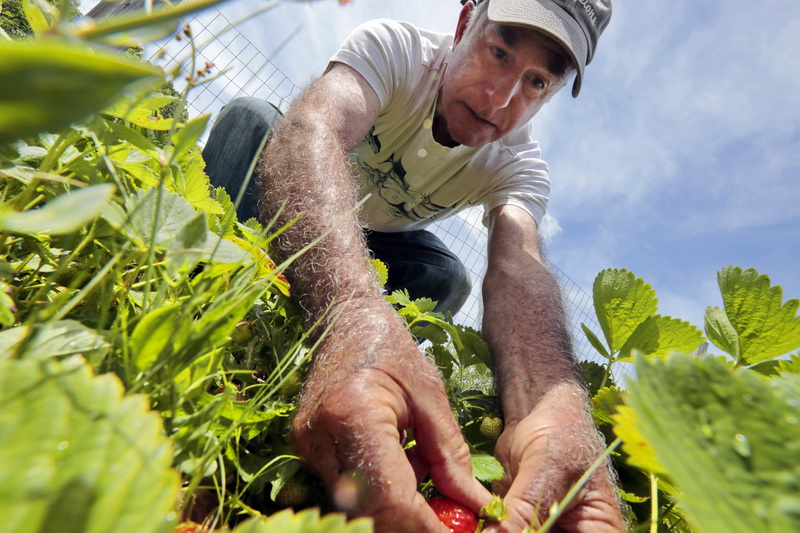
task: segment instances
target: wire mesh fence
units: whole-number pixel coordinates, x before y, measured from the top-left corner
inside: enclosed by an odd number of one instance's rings
[[[267,100],[283,111],[300,89],[220,11],[212,9],[197,15],[187,21],[195,42],[195,51],[187,39],[172,39],[149,51],[148,56],[169,72],[179,70],[183,73],[176,77],[174,84],[179,91],[185,87],[185,77],[195,68],[199,68],[207,62],[222,70],[215,79],[194,88],[189,92],[188,109],[190,117],[211,113],[213,119],[227,102],[238,96],[251,96]],[[445,220],[437,222],[430,228],[464,263],[471,274],[473,285],[472,292],[463,308],[454,318],[456,322],[480,330],[482,317],[481,283],[486,269],[487,232],[482,222],[482,209],[471,208]],[[591,296],[554,265],[549,265],[562,289],[569,327],[578,359],[604,364],[604,360],[590,344],[582,330],[581,323],[600,335],[600,327],[596,320]],[[614,375],[629,373],[630,369],[625,366],[615,369]],[[194,55],[195,63],[186,61]]]

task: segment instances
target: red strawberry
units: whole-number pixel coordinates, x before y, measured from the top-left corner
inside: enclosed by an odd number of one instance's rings
[[[472,511],[460,504],[452,500],[442,497],[434,497],[429,500],[428,503],[443,524],[448,527],[451,533],[474,533],[478,524],[478,518]]]
[[[177,526],[174,533],[201,533],[205,530],[202,525],[198,524],[194,522],[189,521],[187,522],[183,522]]]

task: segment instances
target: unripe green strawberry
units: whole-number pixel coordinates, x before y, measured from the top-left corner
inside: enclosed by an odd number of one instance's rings
[[[503,422],[500,417],[492,415],[483,417],[479,429],[480,433],[485,437],[493,440],[497,440],[501,434],[503,429]]]
[[[310,492],[310,486],[297,476],[294,476],[285,482],[285,483],[276,496],[276,502],[281,505],[287,507],[293,507],[301,505],[308,500]]]
[[[281,385],[280,390],[280,394],[286,396],[294,396],[300,391],[302,384],[302,379],[298,371],[296,371],[289,375],[288,375]]]
[[[255,336],[255,332],[252,323],[246,321],[242,321],[237,324],[235,329],[231,336],[234,343],[239,346],[246,346]]]

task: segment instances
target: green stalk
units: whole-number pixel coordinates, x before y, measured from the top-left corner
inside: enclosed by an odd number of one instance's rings
[[[657,533],[659,517],[658,508],[658,478],[654,474],[650,473],[651,495],[651,514],[650,533]]]
[[[108,272],[115,266],[122,256],[124,251],[127,246],[127,242],[118,253],[111,257],[108,263],[92,278],[88,284],[84,287],[72,298],[53,316],[53,320],[60,320],[92,292],[95,288],[105,277]]]
[[[599,388],[601,389],[604,388],[612,371],[612,365],[614,361],[614,353],[610,353],[612,354],[608,357],[608,362],[606,366],[605,372]]]
[[[154,9],[149,13],[145,10],[143,15],[141,10],[117,16],[109,17],[99,22],[82,19],[79,23],[72,25],[76,37],[88,40],[96,40],[111,35],[171,21],[180,19],[189,14],[209,8],[224,2],[225,0],[191,0],[176,7],[171,6],[162,8]]]

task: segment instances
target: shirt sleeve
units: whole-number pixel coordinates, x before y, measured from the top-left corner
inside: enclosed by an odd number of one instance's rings
[[[418,75],[419,68],[412,68],[412,63],[421,61],[422,53],[418,38],[414,39],[415,28],[407,23],[382,19],[378,19],[362,24],[351,33],[330,61],[343,63],[354,69],[363,77],[376,93],[382,108],[386,108],[390,101],[397,97],[397,92],[404,87],[415,87],[415,80],[409,79]]]
[[[496,161],[486,161],[487,169],[494,169],[494,175],[488,180],[489,186],[482,199],[484,210],[483,223],[488,225],[488,215],[495,208],[502,205],[513,205],[527,211],[539,226],[545,214],[551,188],[548,165],[541,157],[541,152],[538,142],[530,139],[525,129],[500,142],[500,149],[495,153]]]

